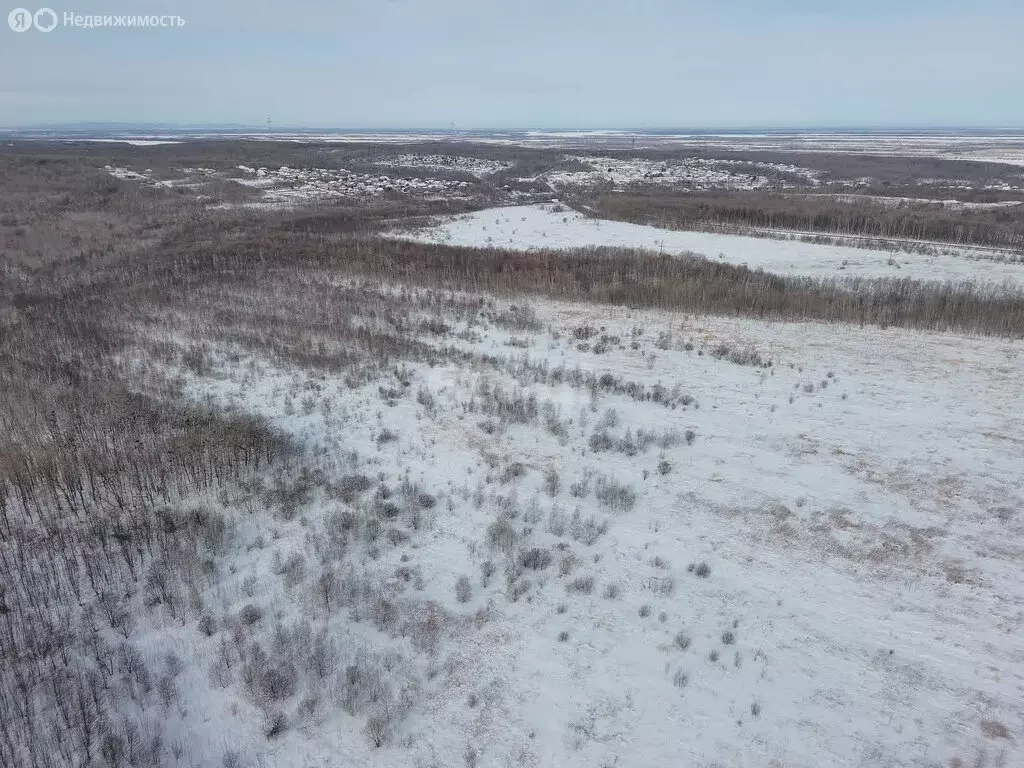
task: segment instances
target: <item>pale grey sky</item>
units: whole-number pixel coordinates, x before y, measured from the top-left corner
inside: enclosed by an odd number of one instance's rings
[[[60,26],[51,32],[0,30],[0,125],[85,121],[263,124],[269,115],[276,126],[435,128],[454,122],[461,128],[602,128],[770,126],[1024,126],[1024,0],[552,0],[294,0],[80,0],[71,6],[48,0],[56,13],[179,15],[187,21],[181,29],[79,29]]]

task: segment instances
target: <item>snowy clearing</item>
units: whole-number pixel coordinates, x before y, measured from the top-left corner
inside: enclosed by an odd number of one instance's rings
[[[489,247],[512,250],[559,249],[602,246],[643,249],[673,254],[691,253],[772,272],[817,277],[894,277],[927,280],[945,280],[1024,284],[1024,261],[1010,262],[1007,254],[941,246],[943,253],[936,255],[921,255],[806,242],[703,232],[670,230],[590,217],[556,204],[494,208],[454,217],[422,230],[396,233],[391,236],[460,246]]]
[[[444,312],[411,318],[447,322],[449,331],[419,339],[470,353],[461,364],[403,365],[392,380],[363,385],[214,344],[206,374],[176,369],[186,396],[261,415],[305,444],[329,483],[364,475],[362,490],[407,488],[352,505],[383,520],[344,548],[357,577],[384,590],[398,618],[360,601],[326,614],[305,582],[305,560],[315,561],[343,505],[316,494],[285,519],[254,515],[242,504],[216,502],[233,532],[218,566],[231,574],[202,599],[231,614],[255,605],[249,633],[288,658],[296,647],[286,628],[309,618],[342,648],[323,683],[301,673],[293,727],[267,741],[227,656],[192,628],[153,634],[152,654],[183,646],[194,659],[178,680],[189,710],[169,710],[167,731],[194,755],[215,755],[234,745],[245,759],[281,766],[329,765],[343,754],[347,765],[772,766],[1011,766],[1023,760],[1024,701],[1021,468],[1017,456],[1024,425],[1017,394],[1024,362],[1014,341],[810,324],[772,324],[543,302],[530,309],[497,309],[482,323]],[[355,695],[357,664],[370,664],[394,706],[380,742]],[[443,622],[429,645],[402,620],[425,606]]]
[[[155,139],[128,139],[106,138],[95,138],[93,139],[84,139],[83,141],[98,143],[115,143],[126,144],[134,146],[151,146],[171,144],[179,144],[183,142],[177,140]]]

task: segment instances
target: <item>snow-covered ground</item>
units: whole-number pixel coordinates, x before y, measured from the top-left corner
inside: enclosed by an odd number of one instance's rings
[[[674,254],[690,252],[725,261],[779,273],[820,277],[894,277],[927,280],[948,280],[1024,284],[1024,260],[1003,253],[943,247],[940,255],[925,255],[787,240],[702,232],[671,230],[588,217],[558,204],[543,204],[488,209],[444,220],[426,229],[397,233],[392,236],[461,246],[486,247],[514,250],[575,248],[597,246],[634,248]]]
[[[289,553],[326,556],[321,531],[347,504],[317,497],[288,522],[222,504],[238,539],[214,567],[227,575],[204,600],[232,614],[251,601],[264,611],[253,635],[306,618],[337,641],[342,653],[323,684],[294,694],[320,696],[297,726],[267,741],[257,708],[237,695],[230,664],[224,685],[210,683],[220,641],[189,631],[159,641],[194,657],[180,677],[188,712],[170,710],[167,727],[191,755],[208,757],[236,747],[244,761],[276,766],[414,766],[770,766],[774,768],[1000,766],[1024,765],[1024,586],[1019,578],[1024,536],[1019,386],[1024,370],[1019,343],[997,339],[813,324],[777,324],[546,302],[535,304],[536,320],[519,329],[447,317],[449,331],[420,340],[477,355],[433,366],[406,364],[393,380],[360,385],[235,349],[215,346],[210,376],[179,370],[185,395],[261,414],[308,446],[335,485],[340,473],[361,473],[390,488],[414,484],[433,497],[420,526],[410,528],[404,501],[393,540],[351,541],[346,556],[404,612],[429,604],[445,618],[435,651],[418,655],[412,629],[373,630],[380,617],[317,609],[311,581],[283,586]],[[368,746],[363,720],[332,704],[360,653],[380,660],[386,691],[403,691],[401,715],[379,749]],[[459,600],[453,585],[468,575],[470,590]]]
[[[178,140],[156,139],[98,138],[82,140],[95,143],[121,143],[136,146],[154,146],[168,144],[178,144],[183,142]]]
[[[554,188],[571,187],[588,187],[611,184],[616,189],[640,184],[670,186],[680,191],[699,191],[713,189],[753,190],[773,186],[788,186],[777,180],[780,174],[801,179],[804,183],[817,184],[819,174],[812,170],[787,164],[694,158],[665,161],[655,161],[638,158],[624,159],[609,157],[567,156],[567,160],[586,166],[589,170],[553,171],[543,176]]]

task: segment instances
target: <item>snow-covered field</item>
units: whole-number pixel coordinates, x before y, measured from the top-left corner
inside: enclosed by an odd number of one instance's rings
[[[183,142],[177,140],[155,139],[139,139],[117,138],[95,138],[91,139],[83,139],[86,141],[96,143],[121,143],[133,146],[154,146],[170,144],[178,144]]]
[[[703,232],[671,230],[588,217],[556,203],[488,209],[444,220],[426,229],[397,233],[392,236],[453,245],[517,250],[577,248],[595,246],[634,248],[674,254],[690,252],[771,272],[818,277],[886,277],[1024,284],[1024,259],[1003,253],[943,246],[939,255],[926,255],[788,240]]]
[[[242,765],[299,766],[769,766],[773,768],[987,766],[1024,765],[1024,590],[1020,578],[1024,534],[1019,387],[1024,367],[1018,343],[997,339],[813,324],[781,324],[542,302],[525,311],[501,304],[477,316],[448,312],[466,297],[453,296],[418,304],[412,290],[406,322],[436,321],[419,341],[460,352],[435,365],[404,363],[388,378],[363,384],[226,345],[212,344],[208,372],[172,369],[187,397],[264,415],[305,445],[325,488],[347,488],[343,476],[367,479],[347,501],[316,491],[286,517],[270,517],[226,496],[211,503],[227,516],[231,537],[212,567],[223,577],[201,598],[219,613],[234,615],[253,603],[262,615],[241,631],[274,649],[272,661],[302,656],[303,640],[288,629],[306,621],[336,649],[279,702],[290,726],[269,741],[261,731],[264,715],[244,694],[233,651],[189,628],[154,633],[150,654],[172,649],[193,659],[180,674],[183,706],[166,713],[169,736],[195,757],[238,751]],[[320,567],[341,551],[345,582],[365,584],[365,595],[325,610],[318,597]],[[379,711],[389,718],[379,748],[370,722]]]

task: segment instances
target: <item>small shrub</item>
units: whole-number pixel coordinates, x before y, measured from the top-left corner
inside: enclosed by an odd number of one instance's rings
[[[567,584],[566,588],[568,593],[589,595],[592,594],[595,584],[595,580],[593,576],[578,576]]]
[[[385,744],[390,736],[390,723],[387,717],[382,714],[376,714],[370,716],[367,720],[364,730],[364,732],[370,742],[375,748],[379,748]]]
[[[340,500],[348,503],[352,503],[361,495],[373,487],[373,483],[372,479],[365,475],[347,475],[342,477],[334,487],[334,490]]]
[[[597,430],[604,430],[613,429],[619,425],[619,416],[617,410],[613,408],[608,408],[596,424]],[[602,382],[607,381],[607,385],[603,384],[601,386],[612,386],[614,383],[614,378],[609,374],[604,374],[609,378],[602,377]]]
[[[264,735],[269,740],[277,738],[284,734],[288,728],[288,722],[286,716],[282,711],[268,713],[264,725]]]
[[[553,497],[557,496],[561,487],[561,482],[559,474],[554,468],[550,468],[545,474],[544,481],[544,487],[549,496]]]
[[[509,552],[514,547],[517,539],[517,534],[515,530],[508,521],[503,518],[499,518],[491,523],[487,529],[487,541],[490,548]]]
[[[262,610],[257,606],[250,603],[243,607],[239,613],[239,619],[244,626],[251,626],[259,622],[262,617]]]
[[[471,599],[472,593],[472,587],[469,578],[465,574],[458,577],[455,586],[455,592],[458,602],[465,603]]]
[[[673,685],[678,688],[682,688],[686,686],[688,682],[688,675],[680,669],[677,669],[673,676]]]
[[[500,480],[503,484],[517,480],[526,474],[526,467],[520,462],[513,462],[506,467],[503,471]]]
[[[676,586],[674,576],[658,577],[654,576],[648,579],[647,583],[648,589],[656,594],[669,596],[673,594]]]
[[[727,630],[721,634],[721,640],[724,645],[731,645],[735,643],[735,635],[731,630]]]
[[[691,639],[685,632],[681,631],[675,635],[674,642],[677,647],[681,650],[687,650],[691,644]]]
[[[305,579],[306,571],[306,560],[299,552],[293,552],[283,564],[280,569],[280,574],[283,580],[285,587],[290,589],[295,587]]]
[[[433,412],[435,408],[436,404],[434,396],[425,385],[421,385],[418,390],[417,394],[416,401],[429,412]]]
[[[510,584],[508,588],[508,597],[511,602],[516,602],[530,590],[531,582],[527,579],[520,579]]]
[[[711,571],[710,566],[704,561],[702,561],[696,565],[694,571],[695,575],[700,578],[709,578]]]
[[[204,635],[209,637],[216,633],[216,621],[212,615],[204,614],[199,620],[198,625],[199,631]]]
[[[564,577],[571,573],[576,561],[575,557],[570,553],[569,555],[562,558],[559,564],[559,574]]]
[[[571,534],[573,539],[583,543],[587,546],[592,546],[600,537],[606,533],[608,529],[608,525],[607,521],[599,521],[592,516],[584,520],[576,509],[571,521]]]
[[[580,498],[584,498],[589,494],[590,486],[593,474],[592,470],[586,470],[583,475],[580,481],[572,483],[570,487],[570,493],[573,497]]]
[[[559,642],[564,642],[568,641],[569,637],[569,632],[564,630],[559,632],[558,639]]]
[[[647,618],[651,613],[651,605],[645,604],[640,607],[639,612],[639,616],[642,618]]]
[[[554,536],[560,538],[566,534],[568,520],[564,512],[558,509],[552,509],[548,518],[548,531]]]
[[[397,528],[392,528],[387,531],[386,536],[387,541],[393,546],[398,546],[410,540],[409,534],[402,530]]]
[[[635,492],[631,486],[624,485],[612,478],[602,477],[597,480],[595,487],[595,496],[602,505],[614,511],[625,512],[633,508],[637,497]]]
[[[551,564],[552,556],[549,550],[537,547],[533,547],[520,553],[519,561],[521,566],[533,570],[541,570],[546,568]]]
[[[398,441],[398,434],[389,428],[384,428],[378,435],[376,440],[378,447],[390,442]]]
[[[636,456],[640,449],[633,435],[632,430],[627,429],[626,434],[616,442],[616,450],[630,457]]]
[[[708,656],[709,660],[714,663],[718,661],[720,656],[717,649],[711,651]]]
[[[259,690],[267,700],[273,701],[286,700],[295,694],[297,683],[297,672],[295,666],[288,662],[266,669],[263,673],[259,683]]]
[[[594,432],[591,436],[588,443],[591,450],[596,453],[606,451],[610,451],[614,448],[615,443],[607,431],[602,429]]]
[[[761,705],[757,702],[753,702],[750,707],[751,715],[754,717],[758,717],[761,712]]]
[[[605,587],[604,593],[604,597],[607,599],[619,599],[621,592],[620,587],[616,584],[610,584]]]
[[[401,508],[395,503],[391,501],[387,501],[379,506],[379,513],[380,517],[386,520],[393,520],[397,518],[401,515]]]
[[[692,429],[687,429],[684,434],[685,441],[688,446],[692,446],[694,444],[696,436],[696,432]]]
[[[242,587],[243,593],[248,597],[254,597],[257,583],[255,575],[249,575],[243,580]]]

